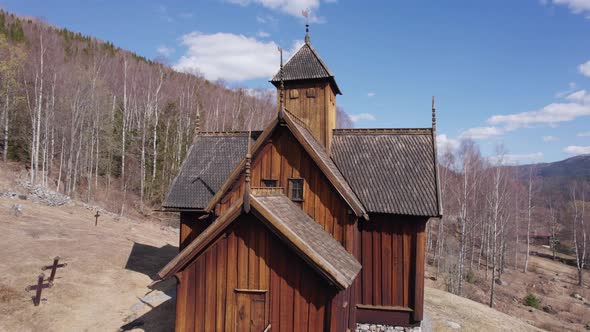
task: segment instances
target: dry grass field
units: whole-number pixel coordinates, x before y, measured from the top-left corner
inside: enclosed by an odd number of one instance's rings
[[[552,331],[587,331],[586,326],[590,326],[590,271],[586,271],[584,288],[577,286],[577,271],[574,267],[546,258],[531,256],[529,264],[529,272],[525,274],[519,268],[518,272],[509,266],[502,278],[505,284],[501,285],[496,284],[495,309],[545,330]],[[475,301],[487,304],[489,300],[489,293],[490,285],[482,271],[475,271],[472,283],[465,282],[465,296]],[[523,300],[529,293],[534,294],[540,301],[539,310],[524,305]],[[443,280],[433,281],[427,278],[426,285],[434,288],[445,289]],[[548,254],[550,250],[535,246],[531,250]],[[572,297],[573,292],[579,294],[587,301],[582,301]],[[427,276],[434,276],[434,269],[428,265]],[[550,307],[554,310],[546,313],[542,307]]]
[[[146,287],[155,273],[177,253],[178,233],[163,227],[157,222],[144,220],[138,221],[106,214],[100,217],[98,226],[94,226],[94,212],[75,202],[59,207],[51,207],[28,200],[0,198],[0,254],[0,331],[138,331],[161,332],[174,330],[174,282],[165,283],[160,290],[150,292]],[[522,274],[513,271],[505,277],[510,286],[500,287],[499,309],[511,315],[493,310],[484,305],[432,288],[426,288],[426,311],[432,319],[431,324],[435,331],[539,331],[528,323],[554,330],[578,330],[583,326],[578,322],[589,317],[588,307],[581,306],[568,297],[573,290],[571,271],[557,263],[533,257],[537,272],[527,274],[522,282],[510,280]],[[31,298],[35,292],[26,292],[25,287],[35,283],[42,266],[50,264],[54,256],[59,256],[69,265],[58,272],[52,288],[44,290],[40,306],[34,307]],[[531,313],[523,305],[512,302],[511,296],[521,298],[528,289],[540,289],[551,289],[551,297],[542,297],[544,303],[549,301],[561,311],[554,317],[538,310]],[[0,164],[0,191],[15,190],[15,171]],[[11,214],[11,207],[15,204],[23,205],[23,214],[18,217]],[[558,272],[558,283],[547,285]],[[429,281],[430,287],[439,287],[436,283]],[[576,322],[564,324],[568,319]],[[583,297],[590,298],[586,291]]]

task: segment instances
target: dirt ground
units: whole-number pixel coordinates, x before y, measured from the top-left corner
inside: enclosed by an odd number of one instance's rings
[[[159,224],[151,222],[137,222],[105,215],[100,217],[98,226],[94,226],[94,212],[74,203],[59,207],[50,207],[27,200],[0,198],[0,331],[116,331],[127,324],[126,329],[137,325],[148,331],[173,331],[174,311],[174,284],[163,285],[163,291],[154,291],[146,296],[151,278],[159,269],[177,253],[178,233],[161,228]],[[25,287],[36,283],[42,266],[51,264],[54,256],[60,256],[68,265],[58,271],[52,288],[44,289],[42,294],[43,302],[37,307],[33,306],[31,299],[33,291],[26,292]],[[9,209],[15,204],[22,204],[24,214],[19,217],[12,216]],[[0,183],[0,192],[12,183],[4,178]],[[44,272],[49,277],[49,271]]]
[[[587,331],[585,326],[590,323],[590,272],[586,269],[584,287],[577,286],[577,271],[574,267],[546,258],[531,256],[529,263],[529,272],[525,274],[520,266],[517,272],[510,265],[501,279],[506,283],[502,285],[496,284],[495,308],[500,311],[544,330],[553,331]],[[465,282],[465,296],[475,301],[486,304],[489,302],[489,296],[490,282],[485,279],[484,270],[476,272],[472,283]],[[523,299],[529,292],[539,298],[541,304],[539,309],[534,309],[523,304]],[[431,287],[446,290],[442,280],[433,281],[427,278],[426,285]],[[549,250],[540,246],[533,246],[530,250],[550,254]],[[427,266],[427,277],[434,276],[435,272],[433,267]],[[581,301],[572,297],[573,292],[580,294],[586,301]],[[555,311],[548,313],[542,309],[546,306],[550,306]],[[524,261],[524,256],[520,256],[520,262]]]
[[[178,233],[155,222],[139,221],[107,215],[100,216],[98,226],[94,226],[94,212],[75,202],[59,207],[50,207],[27,200],[0,198],[0,332],[25,331],[136,331],[162,332],[174,330],[174,281],[165,283],[158,290],[151,292],[147,287],[155,273],[177,253]],[[435,331],[539,331],[526,322],[554,330],[581,330],[579,321],[590,317],[588,308],[575,302],[569,295],[574,289],[571,269],[555,262],[533,257],[532,262],[541,273],[528,273],[521,283],[510,280],[523,273],[511,272],[505,276],[509,286],[499,287],[499,308],[510,316],[489,308],[484,305],[435,289],[427,288],[425,305]],[[561,295],[554,297],[542,297],[543,306],[549,299],[562,301],[563,305],[556,302],[552,305],[561,311],[555,317],[538,310],[530,313],[527,307],[509,302],[512,295],[521,299],[529,288],[537,289],[554,277],[560,281],[555,286],[545,287]],[[25,292],[25,286],[35,284],[42,266],[51,264],[54,256],[60,256],[68,266],[58,270],[53,287],[43,291],[43,300],[39,307],[34,307],[31,298],[35,292]],[[0,192],[14,188],[14,174],[0,163]],[[15,204],[23,205],[23,215],[17,217],[11,214],[11,207]],[[441,287],[440,282],[427,281],[428,286]],[[580,293],[586,298],[590,298],[586,290]],[[577,323],[563,323],[569,319]]]

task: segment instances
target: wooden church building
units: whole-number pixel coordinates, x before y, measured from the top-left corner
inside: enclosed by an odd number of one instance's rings
[[[434,105],[431,128],[377,129],[336,129],[336,96],[342,94],[333,75],[312,46],[307,32],[304,44],[286,63],[271,81],[279,90],[277,114],[262,132],[204,132],[198,134],[163,204],[164,210],[180,212],[180,253],[159,272],[159,281],[173,277],[177,278],[176,331],[355,331],[357,322],[407,326],[419,323],[423,317],[425,242],[425,226],[429,218],[442,216],[437,176]]]

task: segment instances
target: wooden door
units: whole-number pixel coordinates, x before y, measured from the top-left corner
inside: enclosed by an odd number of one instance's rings
[[[263,332],[266,328],[265,324],[266,292],[246,291],[236,290],[236,332]]]

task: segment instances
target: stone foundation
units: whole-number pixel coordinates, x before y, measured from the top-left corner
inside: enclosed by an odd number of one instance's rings
[[[374,324],[365,324],[359,323],[357,325],[356,332],[422,332],[421,326],[413,327],[408,327],[394,326]]]

